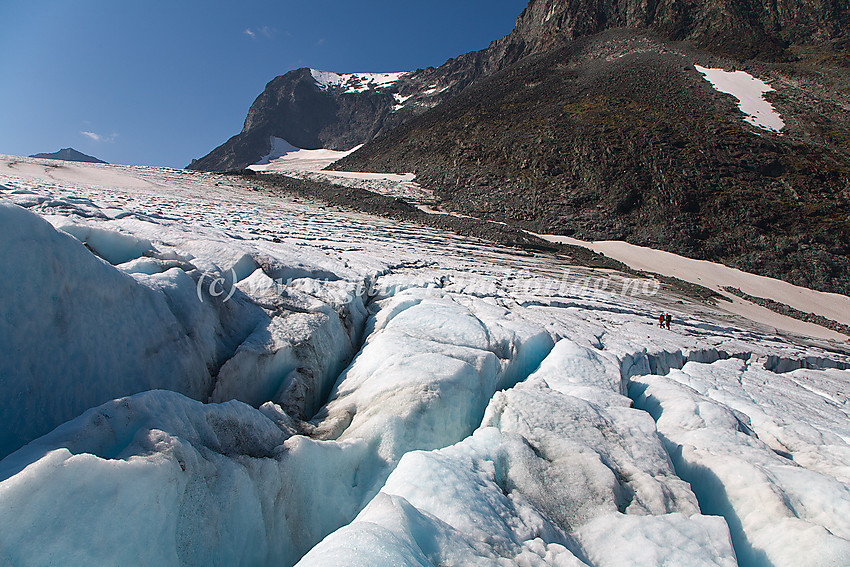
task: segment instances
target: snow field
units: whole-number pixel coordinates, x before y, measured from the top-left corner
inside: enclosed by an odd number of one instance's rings
[[[695,64],[695,67],[714,88],[720,92],[730,94],[739,100],[738,106],[746,116],[745,121],[765,130],[779,132],[785,127],[784,121],[769,102],[765,100],[763,95],[774,90],[771,86],[743,71],[728,72],[722,69],[707,68]]]
[[[345,93],[355,93],[364,92],[370,89],[377,89],[386,88],[392,86],[409,72],[381,73],[362,73],[340,74],[332,72],[322,71],[311,69],[311,73],[318,87],[322,90],[326,90],[329,88],[343,88]]]
[[[324,170],[325,167],[359,149],[360,145],[346,151],[339,151],[322,149],[310,150],[296,148],[283,139],[271,136],[270,141],[271,150],[263,159],[247,168],[259,172],[284,174],[293,177],[365,189],[389,196],[400,197],[415,203],[433,203],[434,197],[431,192],[420,187],[415,181],[415,175],[411,173],[403,174],[337,171]]]
[[[255,165],[260,166],[268,165],[272,161],[279,158],[302,151],[301,149],[294,146],[287,141],[281,138],[273,136],[269,136],[270,147],[270,152]]]
[[[821,292],[801,287],[776,279],[748,273],[721,264],[688,258],[664,251],[647,248],[620,241],[604,241],[588,242],[556,235],[536,235],[549,241],[584,247],[624,263],[632,268],[653,273],[661,273],[711,289],[729,301],[728,311],[775,328],[802,335],[842,341],[848,339],[844,335],[822,327],[778,314],[765,308],[743,300],[725,290],[727,286],[735,287],[749,294],[774,300],[805,312],[811,312],[845,324],[850,324],[850,298],[837,294]]]
[[[303,149],[294,146],[284,139],[270,135],[270,152],[255,164],[247,168],[256,171],[272,171],[291,170],[298,171],[303,170],[318,171],[358,149],[363,145],[356,146],[349,151],[340,151],[324,149]]]

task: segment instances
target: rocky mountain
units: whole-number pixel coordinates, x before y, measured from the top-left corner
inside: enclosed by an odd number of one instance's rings
[[[781,58],[787,56],[785,49],[789,43],[807,43],[827,41],[845,37],[850,25],[850,8],[844,0],[710,0],[706,2],[670,0],[532,0],[517,20],[516,29],[498,46],[506,53],[530,54],[548,49],[570,40],[614,28],[626,28],[650,30],[662,38],[673,40],[689,40],[699,47],[716,53],[739,57]]]
[[[33,158],[52,159],[59,160],[106,164],[106,162],[94,157],[87,155],[72,148],[65,148],[56,152],[50,153],[41,153],[28,156]]]
[[[253,105],[242,133],[190,167],[197,169],[231,169],[257,162],[270,151],[270,136],[282,137],[297,146],[347,149],[367,141],[366,145],[331,167],[359,171],[415,172],[420,183],[437,194],[443,208],[536,231],[596,239],[618,239],[715,261],[822,290],[850,293],[850,63],[847,52],[850,9],[846,1],[790,1],[716,0],[706,3],[634,0],[531,0],[510,35],[493,42],[486,50],[462,55],[440,67],[403,74],[391,83],[365,85],[349,75],[326,84],[321,73],[303,69],[275,79]],[[713,87],[696,67],[744,71],[730,76],[733,81],[761,79],[781,126],[774,131],[745,120],[736,98]]]
[[[279,138],[298,148],[348,150],[359,145],[450,98],[472,82],[479,74],[467,59],[481,58],[479,53],[458,60],[454,60],[439,68],[420,69],[414,72],[341,74],[305,68],[294,70],[272,80],[251,106],[241,132],[205,156],[191,163],[187,169],[209,171],[239,169],[258,162],[272,151],[272,138]]]
[[[347,150],[357,146],[456,95],[478,79],[509,66],[530,55],[553,49],[577,38],[616,28],[646,29],[661,38],[677,41],[686,40],[710,52],[740,59],[784,60],[794,58],[787,45],[832,42],[843,51],[850,26],[850,9],[844,0],[784,0],[758,3],[753,0],[715,0],[708,3],[642,0],[532,0],[517,19],[515,29],[507,36],[493,42],[487,49],[458,56],[438,68],[420,69],[409,73],[381,74],[360,73],[343,75],[302,68],[274,78],[251,106],[241,132],[205,156],[190,163],[189,169],[215,171],[241,168],[259,161],[271,151],[270,137],[282,138],[298,148]]]
[[[777,91],[768,95],[787,122],[781,134],[748,124],[733,98],[716,90],[694,66],[722,67],[731,63],[684,44],[674,44],[639,31],[610,30],[522,60],[519,64],[482,80],[457,97],[379,137],[332,166],[336,169],[415,172],[420,183],[438,193],[443,207],[481,218],[507,222],[541,233],[570,235],[589,240],[618,239],[726,264],[823,290],[850,292],[850,223],[850,161],[846,144],[850,123],[846,72],[817,88],[805,62],[779,65],[751,62],[747,68],[757,75],[774,77]],[[814,94],[832,88],[845,94],[832,101]]]
[[[271,151],[271,137],[280,138],[299,148],[349,149],[370,139],[379,132],[383,120],[392,110],[394,104],[393,91],[394,80],[381,83],[377,87],[367,79],[323,73],[304,68],[292,71],[271,81],[251,106],[242,131],[209,154],[189,165],[189,169],[213,171],[240,168],[257,162]],[[319,81],[338,77],[347,81]]]

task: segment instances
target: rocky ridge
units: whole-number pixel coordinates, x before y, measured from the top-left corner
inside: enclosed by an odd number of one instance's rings
[[[787,60],[796,57],[786,48],[790,44],[831,43],[842,51],[847,44],[847,31],[850,27],[850,8],[840,0],[781,1],[760,3],[753,0],[716,0],[706,3],[684,3],[673,1],[629,0],[622,2],[607,0],[532,0],[517,19],[515,29],[508,35],[492,42],[487,49],[462,55],[436,68],[420,69],[407,73],[392,83],[355,89],[342,85],[324,88],[315,81],[313,70],[304,68],[291,71],[272,80],[252,105],[241,132],[202,158],[193,161],[187,169],[218,171],[241,168],[258,161],[270,151],[270,136],[281,138],[300,148],[348,150],[375,137],[455,96],[475,81],[514,64],[525,57],[561,46],[566,42],[614,28],[646,30],[661,38],[675,41],[686,40],[708,51],[742,60],[747,59]]]

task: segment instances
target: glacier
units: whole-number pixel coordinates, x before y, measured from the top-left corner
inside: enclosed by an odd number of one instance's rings
[[[576,267],[566,256],[523,251],[259,190],[247,178],[155,168],[62,163],[51,167],[36,159],[0,156],[0,265],[6,288],[0,308],[0,418],[0,563],[12,565],[668,565],[844,565],[850,554],[850,356],[845,342],[777,331],[740,316],[736,305],[695,299],[649,275]],[[662,310],[675,315],[672,330],[656,326]]]

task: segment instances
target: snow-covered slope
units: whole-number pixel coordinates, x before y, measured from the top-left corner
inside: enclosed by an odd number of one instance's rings
[[[654,280],[576,267],[563,258],[506,249],[419,227],[264,194],[239,178],[152,168],[82,165],[47,168],[30,159],[4,158],[0,164],[0,264],[8,277],[0,314],[0,407],[6,456],[0,463],[0,562],[16,565],[694,565],[843,565],[850,554],[849,370],[842,344],[784,335],[678,293]],[[674,314],[671,330],[656,326],[661,310]]]
[[[323,149],[310,150],[296,148],[281,138],[270,137],[271,152],[257,163],[246,168],[257,172],[285,174],[292,177],[332,183],[338,185],[359,187],[379,193],[399,197],[414,203],[431,203],[434,199],[434,195],[414,181],[416,176],[411,173],[404,174],[323,170],[329,165],[362,147],[357,146],[347,151],[338,151]]]
[[[360,73],[342,74],[331,72],[309,69],[317,84],[323,91],[329,88],[341,88],[345,92],[350,93],[363,92],[370,89],[377,89],[389,87],[393,85],[409,73],[405,72],[385,73]]]
[[[549,241],[584,247],[619,261],[634,269],[671,276],[712,290],[732,304],[734,311],[745,315],[752,320],[790,332],[844,341],[847,336],[832,330],[799,320],[793,320],[742,299],[728,291],[729,287],[738,289],[750,295],[768,299],[791,307],[803,313],[811,313],[837,322],[843,325],[850,325],[850,297],[808,289],[780,280],[749,273],[717,263],[689,258],[668,252],[635,245],[620,241],[607,241],[587,242],[568,237],[553,235],[538,235]]]
[[[780,115],[768,101],[764,99],[764,94],[774,90],[770,85],[741,70],[733,71],[726,71],[722,69],[710,68],[695,65],[695,67],[713,86],[718,91],[729,94],[738,99],[739,108],[746,116],[745,121],[765,130],[780,132],[786,125]]]
[[[356,150],[359,146],[347,151],[339,151],[323,149],[308,150],[295,147],[284,139],[272,136],[270,140],[271,151],[259,161],[248,168],[257,171],[288,171],[313,170],[318,171],[337,160]]]

